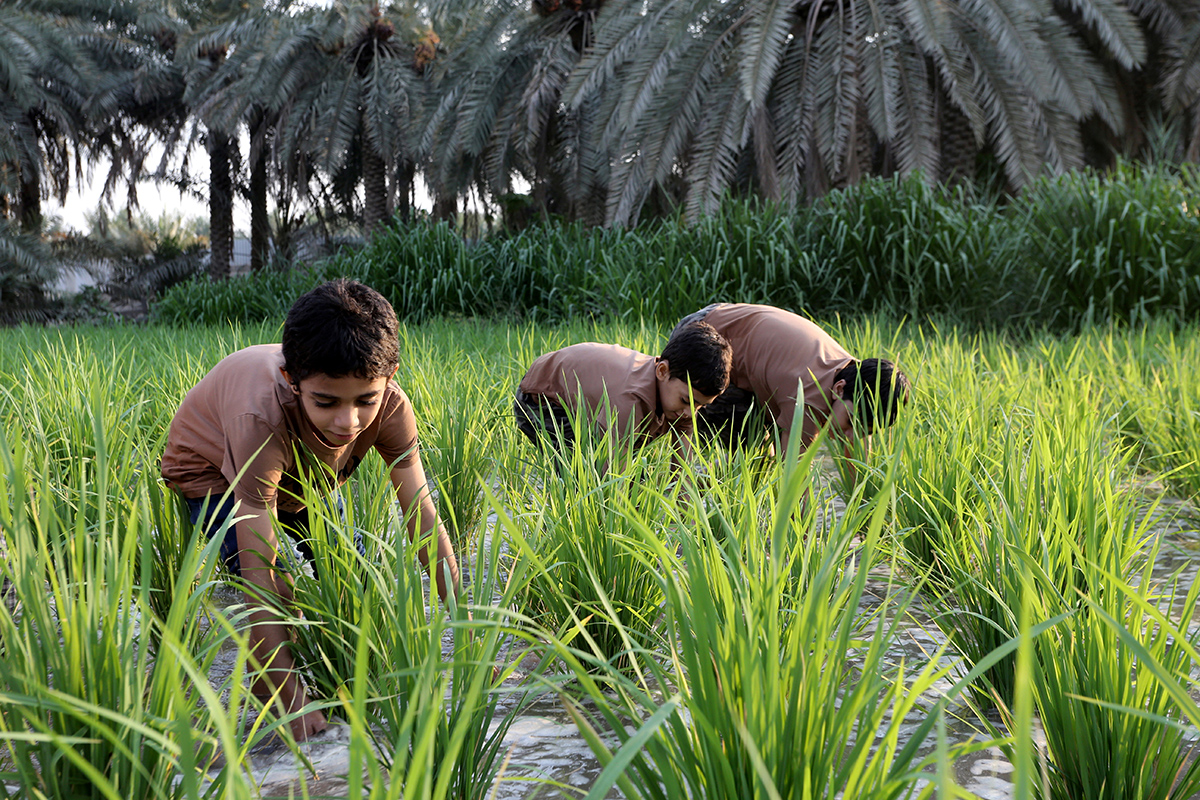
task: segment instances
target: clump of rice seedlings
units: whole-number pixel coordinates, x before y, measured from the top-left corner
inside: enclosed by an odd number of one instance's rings
[[[1099,800],[1138,797],[1148,800],[1184,800],[1200,792],[1200,761],[1195,760],[1194,729],[1188,729],[1179,699],[1159,674],[1172,681],[1187,680],[1195,663],[1171,630],[1160,625],[1146,610],[1168,619],[1193,620],[1200,583],[1184,588],[1177,579],[1163,588],[1154,584],[1149,562],[1137,581],[1126,583],[1109,565],[1087,564],[1093,588],[1086,597],[1086,605],[1037,640],[1030,672],[1030,685],[1046,742],[1042,779],[1037,796],[1062,800],[1083,797]],[[1001,714],[1015,737],[1023,731],[1005,713]]]
[[[1059,403],[1010,426],[998,444],[1000,473],[989,477],[967,517],[970,524],[938,546],[939,577],[931,586],[940,605],[934,619],[970,664],[976,664],[1019,633],[1018,618],[1029,581],[1033,582],[1035,609],[1044,619],[1074,611],[1096,587],[1088,564],[1103,563],[1119,574],[1130,568],[1148,534],[1145,527],[1127,524],[1136,513],[1138,501],[1119,486],[1132,472],[1131,453],[1112,444],[1111,421],[1093,419],[1090,409]],[[1014,694],[1014,657],[995,662],[973,693],[982,705],[1010,705]]]
[[[496,403],[496,397],[503,397],[503,387],[485,371],[476,366],[466,352],[460,349],[432,347],[406,329],[404,335],[406,349],[426,353],[419,364],[410,364],[402,385],[413,403],[421,433],[421,454],[441,518],[457,547],[464,547],[477,530],[486,509],[481,484],[490,483],[494,472],[496,429],[507,418],[509,405]]]
[[[415,553],[424,542],[410,543],[385,469],[359,477],[360,498],[348,504],[344,519],[333,504],[305,486],[315,573],[297,572],[295,600],[304,618],[296,620],[298,662],[317,692],[337,703],[336,710],[363,728],[375,755],[391,773],[398,770],[440,797],[481,798],[492,788],[503,764],[502,740],[522,707],[519,702],[500,712],[501,691],[494,685],[501,644],[511,632],[504,609],[512,598],[504,594],[495,551],[481,548],[458,552],[461,566],[474,578],[462,598],[449,597],[445,608],[424,577]],[[415,726],[430,739],[429,752],[410,739]],[[414,776],[413,763],[428,758],[430,776]],[[355,531],[360,526],[365,553],[355,547]]]
[[[881,501],[855,497],[844,516],[816,507],[829,497],[812,492],[814,448],[798,460],[794,448],[776,491],[774,511],[763,525],[755,503],[747,503],[748,480],[731,492],[715,486],[707,497],[725,533],[714,530],[712,512],[698,505],[685,515],[696,535],[683,538],[681,562],[660,543],[646,566],[658,578],[666,603],[667,653],[643,653],[636,676],[603,682],[580,679],[596,711],[567,700],[590,745],[605,766],[588,796],[600,798],[616,785],[630,798],[899,797],[915,794],[924,760],[916,753],[942,713],[934,702],[910,740],[902,743],[906,715],[921,708],[920,696],[947,674],[936,653],[928,664],[913,669],[892,660],[887,650],[907,601],[891,596],[865,616],[859,616],[868,574],[878,554],[885,509]],[[649,541],[656,520],[628,506],[626,512]],[[614,750],[599,733],[609,729],[619,742]]]
[[[4,530],[7,553],[0,570],[11,584],[16,605],[0,604],[0,725],[5,787],[19,786],[22,796],[89,798],[250,797],[251,787],[240,766],[248,750],[280,724],[261,720],[241,683],[250,654],[245,642],[207,610],[207,590],[217,547],[200,548],[190,542],[169,602],[159,602],[159,613],[152,613],[149,579],[155,557],[150,492],[158,489],[152,476],[132,487],[106,486],[115,467],[103,445],[94,450],[95,463],[67,471],[51,466],[45,452],[35,461],[22,441],[11,442],[0,431],[0,529]],[[237,660],[228,678],[213,687],[208,678],[219,648],[232,636]],[[50,476],[67,481],[53,491],[42,490]]]
[[[541,453],[544,470],[531,502],[505,526],[513,572],[527,576],[516,598],[518,611],[557,636],[580,636],[596,667],[627,664],[635,650],[652,647],[658,639],[663,599],[660,584],[645,566],[656,551],[656,544],[668,535],[661,527],[654,528],[653,539],[624,512],[628,503],[652,518],[663,518],[668,484],[672,478],[667,460],[648,457],[663,442],[630,455],[632,444],[627,437],[596,436],[587,420],[576,415],[572,425],[575,432],[575,446],[561,452],[544,443]]]
[[[1185,338],[1172,331],[1143,331],[1116,341],[1110,336],[1102,347],[1103,368],[1114,378],[1110,381],[1117,399],[1122,405],[1121,414],[1124,432],[1145,449],[1147,465],[1162,475],[1168,486],[1190,501],[1200,495],[1200,381],[1191,367],[1200,357],[1194,327]]]

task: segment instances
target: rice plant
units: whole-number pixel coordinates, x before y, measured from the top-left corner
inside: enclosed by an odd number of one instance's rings
[[[1159,588],[1146,568],[1134,586],[1120,580],[1115,572],[1098,564],[1086,567],[1095,571],[1091,584],[1101,588],[1088,593],[1087,604],[1038,641],[1029,680],[1046,743],[1044,788],[1038,795],[1059,800],[1082,797],[1099,799],[1139,797],[1149,800],[1184,800],[1200,792],[1200,762],[1195,759],[1194,728],[1188,729],[1178,701],[1142,655],[1122,642],[1122,638],[1133,638],[1173,680],[1186,679],[1195,665],[1185,648],[1176,645],[1175,636],[1141,611],[1148,604],[1172,619],[1193,619],[1200,585],[1183,586],[1177,581]],[[1016,736],[1022,729],[1009,725]]]
[[[0,527],[5,534],[4,578],[11,583],[16,606],[0,605],[0,637],[5,653],[0,665],[0,737],[4,750],[1,794],[20,797],[164,798],[251,797],[251,784],[241,769],[247,751],[275,727],[262,721],[241,685],[249,652],[230,627],[208,612],[206,600],[216,547],[189,547],[169,601],[152,600],[150,581],[155,555],[150,493],[158,489],[152,477],[131,487],[106,487],[110,455],[102,445],[94,451],[95,465],[79,464],[73,472],[51,469],[46,457],[33,461],[22,441],[11,442],[0,432],[5,491],[0,492]],[[233,673],[218,686],[209,685],[209,670],[223,641],[233,638],[237,655]],[[43,476],[68,479],[53,492],[41,489]]]
[[[476,547],[459,555],[470,561],[473,580],[467,591],[475,597],[474,618],[468,612],[469,596],[449,597],[444,608],[422,572],[415,553],[427,542],[409,543],[386,470],[371,470],[368,480],[359,482],[364,496],[349,504],[344,519],[334,504],[322,499],[311,485],[305,487],[310,541],[314,554],[313,575],[296,568],[296,603],[301,616],[294,620],[297,662],[319,694],[338,704],[336,710],[364,726],[376,754],[390,770],[423,758],[422,751],[409,738],[415,712],[432,737],[431,776],[419,778],[418,785],[434,787],[434,796],[474,800],[485,797],[492,788],[503,762],[502,740],[523,706],[518,702],[500,710],[501,691],[493,685],[500,676],[500,648],[512,631],[505,610],[513,599],[502,583],[496,548]],[[362,526],[363,554],[355,547],[358,526]],[[430,703],[445,694],[447,704]],[[432,698],[424,693],[436,688],[441,692]],[[432,707],[443,711],[434,718]]]
[[[662,461],[628,458],[632,441],[593,436],[586,420],[575,417],[575,447],[558,453],[548,443],[543,449],[545,460],[534,502],[504,525],[513,564],[511,569],[527,576],[515,600],[522,614],[557,636],[580,636],[593,660],[593,666],[627,666],[634,651],[653,647],[658,638],[663,597],[657,580],[645,570],[645,562],[664,533],[660,529],[652,542],[623,509],[628,502],[652,517],[662,514],[663,495],[670,480],[668,465]]]
[[[643,567],[658,578],[666,599],[667,653],[642,653],[637,674],[616,684],[618,703],[596,683],[583,682],[598,710],[591,712],[573,701],[568,705],[605,768],[588,797],[601,797],[614,785],[628,797],[903,797],[917,794],[922,761],[916,751],[939,717],[935,707],[908,742],[901,743],[905,715],[920,707],[918,697],[947,673],[935,654],[927,664],[913,668],[889,660],[888,648],[906,601],[892,597],[865,618],[859,615],[869,570],[878,555],[884,508],[882,502],[856,503],[840,518],[800,499],[811,496],[814,450],[797,460],[795,447],[777,488],[773,512],[764,525],[747,493],[748,480],[736,492],[715,491],[710,497],[724,533],[715,529],[709,512],[699,505],[685,519],[694,534],[682,538],[682,561],[660,543]],[[628,506],[627,512],[650,542],[656,521]],[[599,734],[609,729],[619,742],[614,751]]]
[[[1043,620],[1078,609],[1084,596],[1098,589],[1087,564],[1104,562],[1120,573],[1130,568],[1150,533],[1144,524],[1134,525],[1140,501],[1118,484],[1132,473],[1131,454],[1111,443],[1111,421],[1093,420],[1088,409],[1060,402],[1031,415],[1027,421],[1014,420],[1002,434],[997,474],[987,476],[956,537],[946,536],[936,549],[940,579],[932,585],[944,606],[935,613],[935,620],[971,664],[976,663],[1019,634],[1018,624],[1022,603],[1034,602],[1034,610]],[[982,705],[1011,705],[1015,690],[1015,657],[997,663],[973,692]],[[1030,581],[1034,582],[1034,601],[1026,599]]]

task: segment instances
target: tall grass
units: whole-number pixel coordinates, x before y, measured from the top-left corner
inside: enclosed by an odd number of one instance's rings
[[[1190,164],[1175,172],[1168,167],[1121,165],[1105,176],[1077,171],[1056,178],[1042,179],[1014,201],[1009,213],[1013,238],[1024,242],[1021,246],[1033,266],[1038,283],[1036,303],[1043,311],[1043,320],[1069,328],[1090,321],[1146,322],[1155,314],[1174,314],[1188,319],[1200,305],[1200,211],[1195,201],[1200,175]]]
[[[1081,321],[1139,321],[1156,312],[1190,316],[1200,295],[1200,220],[1195,205],[1196,171],[1124,165],[1103,177],[1081,172],[1038,183],[1006,206],[956,190],[927,186],[919,177],[868,180],[829,195],[815,206],[795,208],[732,201],[690,228],[677,220],[661,220],[634,229],[590,230],[578,225],[549,224],[468,244],[447,224],[391,227],[361,250],[341,252],[326,261],[287,272],[266,271],[217,283],[201,279],[171,289],[153,307],[155,320],[178,325],[280,319],[292,301],[310,287],[338,275],[371,284],[389,298],[402,318],[417,323],[439,317],[523,318],[554,322],[580,318],[619,319],[646,317],[669,323],[713,301],[762,302],[825,314],[886,313],[916,317],[942,313],[973,327],[1010,325],[1017,320],[1073,331]]]
[[[533,356],[578,340],[616,341],[654,353],[666,331],[652,321],[562,325],[439,322],[405,329],[399,381],[411,393],[434,477],[446,472],[434,451],[459,449],[497,526],[475,525],[458,542],[468,593],[450,608],[429,607],[429,587],[405,538],[385,466],[370,458],[344,489],[345,515],[311,497],[320,580],[298,576],[297,653],[322,706],[348,726],[353,792],[379,797],[486,797],[505,770],[504,730],[522,705],[492,678],[516,675],[513,655],[553,656],[561,674],[534,679],[560,693],[604,767],[591,792],[638,796],[779,795],[952,796],[952,760],[965,751],[937,734],[948,705],[936,692],[997,704],[1020,792],[1089,797],[1102,770],[1129,795],[1162,796],[1162,777],[1178,769],[1198,713],[1185,703],[1198,648],[1188,629],[1196,595],[1185,585],[1157,586],[1141,564],[1161,520],[1139,494],[1147,470],[1184,495],[1188,447],[1157,432],[1193,386],[1183,367],[1198,346],[1195,326],[1090,329],[1082,336],[961,334],[882,318],[872,324],[834,319],[830,327],[857,352],[892,354],[916,379],[916,395],[901,424],[876,440],[864,482],[836,496],[822,447],[786,471],[773,460],[700,448],[705,473],[671,474],[667,447],[651,446],[632,465],[589,440],[558,466],[515,435],[509,415],[513,386]],[[209,602],[215,546],[187,524],[155,473],[166,425],[185,391],[229,350],[275,337],[275,327],[0,332],[1,514],[17,611],[0,609],[0,741],[8,795],[64,794],[91,780],[88,797],[253,796],[247,749],[287,726],[260,711],[241,684],[250,669],[241,605],[222,611]],[[950,649],[900,659],[895,649],[915,594],[947,633]],[[474,451],[438,431],[440,406],[484,415],[463,426],[472,436],[496,420]],[[208,675],[219,651],[236,661],[228,678]],[[1025,735],[1035,716],[1046,733],[1044,753]],[[356,528],[368,534],[365,556],[351,545]]]
[[[659,542],[640,567],[659,581],[666,603],[668,645],[665,654],[643,652],[638,671],[616,685],[618,704],[597,683],[583,682],[597,711],[571,701],[570,708],[605,768],[588,797],[601,797],[615,784],[628,797],[902,797],[916,794],[922,760],[916,751],[938,717],[931,713],[912,739],[901,744],[906,714],[914,710],[917,698],[945,674],[935,658],[912,669],[890,663],[887,651],[906,600],[887,600],[866,616],[860,613],[884,518],[882,501],[858,504],[841,517],[821,512],[813,499],[813,450],[764,490],[775,500],[765,527],[760,519],[751,480],[742,480],[733,491],[716,490],[708,499],[717,506],[711,511],[698,505],[677,520],[691,532],[682,538],[682,559]],[[654,519],[632,511],[644,540],[654,542]],[[598,733],[613,730],[618,743],[614,751]]]

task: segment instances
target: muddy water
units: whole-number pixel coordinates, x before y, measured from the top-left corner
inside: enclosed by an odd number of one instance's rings
[[[551,798],[579,796],[579,790],[587,791],[601,769],[566,712],[555,699],[546,695],[530,704],[509,730],[504,742],[509,759],[494,796],[500,800],[533,797]],[[346,797],[348,729],[335,723],[326,731],[302,747],[314,770],[307,777],[309,796]],[[1012,797],[1011,765],[996,747],[959,759],[954,765],[956,783],[982,800],[1006,800]],[[1163,580],[1181,570],[1188,587],[1200,568],[1200,535],[1178,514],[1159,528],[1162,544],[1153,574]],[[277,743],[267,743],[252,753],[250,769],[260,784],[262,797],[286,797],[298,794],[300,780],[294,755]],[[903,621],[889,651],[889,659],[911,665],[927,663],[930,654],[944,644],[944,638],[932,623],[916,614]],[[950,744],[986,740],[980,722],[964,704],[951,705],[946,734]],[[898,746],[902,748],[940,697],[952,684],[945,680],[922,697],[916,708],[906,719]],[[888,589],[887,573],[872,574],[863,611],[878,604]],[[934,749],[932,737],[921,745],[922,755]],[[522,674],[518,673],[508,683],[515,688]],[[230,592],[225,601],[236,602],[237,595]],[[566,787],[549,785],[538,779],[545,779]],[[1039,731],[1034,731],[1035,743],[1040,741]],[[504,702],[517,702],[515,694]]]

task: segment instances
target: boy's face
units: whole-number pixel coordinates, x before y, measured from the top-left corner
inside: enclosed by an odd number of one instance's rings
[[[856,411],[854,403],[844,398],[845,388],[845,380],[839,380],[832,386],[832,403],[830,413],[830,422],[833,432],[847,442],[853,441],[855,434],[855,423]]]
[[[693,406],[697,409],[714,401],[716,397],[701,394],[690,387],[688,383],[682,379],[670,377],[668,363],[660,360],[656,366],[656,374],[660,404],[666,421],[672,423],[691,416]]]
[[[313,374],[295,384],[284,370],[283,375],[299,398],[302,407],[320,439],[332,447],[342,447],[354,441],[374,420],[379,410],[384,390],[391,376],[364,379],[352,375],[335,377],[322,373]]]

